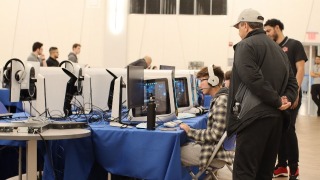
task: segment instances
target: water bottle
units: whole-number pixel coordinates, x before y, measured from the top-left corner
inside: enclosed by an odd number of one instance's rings
[[[154,99],[155,98],[151,96],[149,102],[148,101],[147,114],[147,130],[155,130],[156,113],[156,105]]]

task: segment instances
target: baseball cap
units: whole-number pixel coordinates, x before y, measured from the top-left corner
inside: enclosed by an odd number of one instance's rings
[[[262,15],[257,11],[253,9],[249,8],[251,9],[246,9],[241,12],[236,23],[233,26],[233,27],[238,28],[238,24],[241,22],[254,22],[263,23],[264,19]]]

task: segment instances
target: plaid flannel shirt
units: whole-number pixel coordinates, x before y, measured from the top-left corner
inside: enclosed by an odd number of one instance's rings
[[[216,145],[222,136],[226,129],[226,123],[227,103],[228,95],[224,93],[220,94],[218,92],[211,102],[209,115],[208,113],[207,129],[190,129],[187,134],[188,136],[198,142],[197,143],[201,144],[200,168],[204,168],[207,162],[210,158]],[[234,151],[225,151],[222,146],[217,153],[216,158],[224,161],[229,164],[231,164],[234,156]]]

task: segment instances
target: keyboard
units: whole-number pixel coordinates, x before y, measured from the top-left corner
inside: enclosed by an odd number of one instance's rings
[[[192,118],[196,117],[196,115],[191,113],[178,113],[177,119],[183,119]]]
[[[11,118],[13,115],[13,113],[0,113],[0,118]]]

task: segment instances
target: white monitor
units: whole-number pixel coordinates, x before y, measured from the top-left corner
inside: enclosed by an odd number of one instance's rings
[[[120,83],[125,84],[120,86],[124,87],[127,83],[127,69],[125,68],[108,68],[106,69],[117,77],[122,77],[122,82]],[[127,104],[126,99],[127,95],[126,88],[121,88],[122,90],[122,105],[125,107],[127,107]],[[111,94],[109,100],[109,105],[112,104],[113,98],[110,98],[114,95]],[[114,91],[113,94],[115,93]]]
[[[193,107],[195,106],[195,99],[193,94],[193,90],[194,86],[193,83],[194,80],[192,72],[189,71],[191,70],[176,70],[175,73],[175,87],[176,99],[178,108],[178,112],[182,112],[188,110]]]
[[[85,76],[85,79],[83,83],[83,92],[84,104],[86,109],[98,109],[104,111],[110,110],[109,109],[108,103],[110,87],[111,82],[114,78],[111,74],[107,72],[107,70],[103,68],[85,68],[84,72]]]
[[[60,67],[40,67],[37,84],[37,92],[36,109],[40,114],[45,113],[47,117],[61,118],[65,116],[64,110],[64,106],[66,91],[67,84],[70,78]]]
[[[176,114],[175,110],[174,97],[172,74],[171,70],[144,70],[144,106],[138,108],[134,108],[130,110],[129,114],[129,118],[131,121],[142,122],[147,122],[147,104],[149,100],[150,93],[155,97],[156,109],[156,122],[163,122],[171,120],[176,119]]]
[[[20,100],[20,94],[21,84],[24,79],[26,76],[26,69],[24,63],[20,60],[16,59],[12,59],[7,62],[11,63],[11,74],[9,78],[8,78],[10,81],[10,102],[19,102]]]

